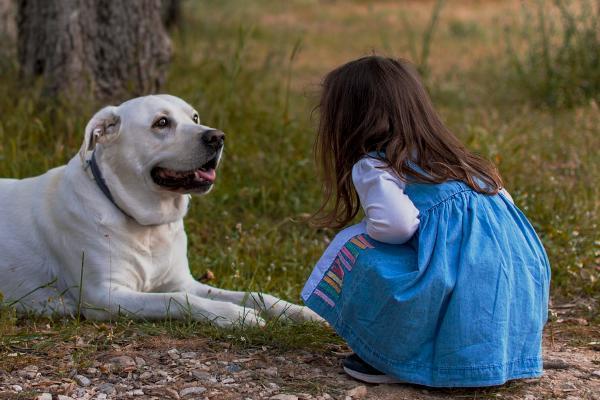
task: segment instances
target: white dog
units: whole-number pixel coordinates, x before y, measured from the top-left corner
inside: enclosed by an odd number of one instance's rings
[[[56,313],[73,315],[78,312],[90,319],[106,319],[119,314],[145,319],[186,318],[211,321],[224,327],[242,321],[249,324],[264,324],[261,314],[271,317],[285,316],[295,320],[321,319],[309,309],[291,304],[269,295],[221,290],[197,282],[188,270],[187,241],[183,221],[191,194],[205,194],[212,188],[223,147],[224,133],[200,124],[198,113],[182,99],[167,95],[155,95],[130,100],[117,107],[111,106],[102,109],[88,122],[81,151],[67,165],[53,169],[40,176],[22,180],[0,179],[0,290],[6,301],[15,305],[19,311],[33,311],[44,314]]]

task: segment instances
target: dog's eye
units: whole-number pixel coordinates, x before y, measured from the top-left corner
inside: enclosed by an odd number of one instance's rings
[[[198,114],[194,114],[192,118],[195,123],[198,124],[199,122],[199,118]]]
[[[169,120],[165,117],[163,117],[159,119],[153,124],[153,128],[165,128],[169,126]]]

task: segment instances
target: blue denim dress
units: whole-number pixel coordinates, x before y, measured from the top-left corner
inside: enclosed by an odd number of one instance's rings
[[[354,225],[340,232],[325,251],[303,289],[302,296],[306,304],[325,319],[363,360],[378,369],[405,382],[435,387],[472,387],[498,385],[512,379],[537,377],[542,374],[542,331],[547,318],[550,272],[547,255],[533,228],[520,210],[501,194],[491,196],[477,193],[462,182],[451,181],[440,184],[408,183],[405,192],[420,211],[419,229],[409,242],[401,245],[390,245],[375,241],[367,235],[364,223]]]

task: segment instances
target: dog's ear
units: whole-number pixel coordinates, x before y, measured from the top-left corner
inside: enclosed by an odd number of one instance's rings
[[[120,129],[120,117],[116,114],[117,107],[113,106],[107,106],[96,113],[88,123],[85,129],[84,141],[80,150],[80,157],[83,163],[87,158],[88,153],[93,151],[97,143],[107,143],[113,140],[119,135]]]

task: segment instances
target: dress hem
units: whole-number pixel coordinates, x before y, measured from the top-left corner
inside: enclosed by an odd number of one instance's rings
[[[321,300],[312,296],[306,301],[306,305],[326,320],[340,336],[344,338],[351,349],[355,352],[366,362],[376,368],[381,370],[405,383],[421,385],[431,387],[449,388],[456,387],[477,387],[498,386],[515,379],[539,378],[543,375],[543,362],[541,357],[519,359],[501,363],[476,366],[438,367],[412,362],[395,362],[378,353],[369,346],[347,325],[343,322],[340,316],[336,313],[334,308],[324,307]],[[423,376],[431,375],[432,379]]]

